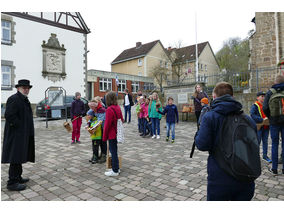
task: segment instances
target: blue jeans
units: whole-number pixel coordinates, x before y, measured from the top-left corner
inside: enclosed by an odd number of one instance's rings
[[[118,171],[119,167],[119,163],[117,149],[117,139],[113,139],[109,140],[109,150],[111,154],[112,162],[111,161],[112,165],[112,169],[116,174]]]
[[[171,132],[172,137],[173,141],[175,138],[175,123],[166,123],[167,129],[167,137],[170,137],[170,130]]]
[[[284,126],[276,125],[270,125],[271,136],[272,142],[272,168],[273,170],[277,170],[278,168],[278,155],[279,137],[279,133],[281,133],[282,141],[282,145],[281,143],[282,149],[282,161],[283,163],[284,149]],[[284,169],[284,164],[282,164],[282,169]]]
[[[131,122],[131,105],[126,105],[128,106],[124,106],[125,116],[125,117],[124,121],[127,122],[127,112],[129,115],[129,122]]]
[[[143,131],[143,122],[142,118],[138,118],[138,127],[139,133],[142,133]]]
[[[152,124],[152,129],[153,135],[156,135],[156,131],[158,136],[159,134],[160,136],[160,119],[158,118],[151,118]]]
[[[262,127],[257,133],[259,145],[261,144],[261,140],[262,141],[263,155],[263,157],[267,157],[268,143],[269,129],[265,129]]]
[[[151,134],[152,130],[152,128],[149,124],[146,118],[143,118],[143,135],[146,135]]]

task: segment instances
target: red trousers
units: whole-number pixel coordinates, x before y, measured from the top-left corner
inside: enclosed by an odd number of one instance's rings
[[[73,120],[72,124],[73,128],[72,135],[72,140],[74,140],[76,139],[78,142],[80,137],[80,132],[82,121],[82,117],[80,117],[75,120],[74,120],[76,117],[75,115],[73,118],[74,122]]]

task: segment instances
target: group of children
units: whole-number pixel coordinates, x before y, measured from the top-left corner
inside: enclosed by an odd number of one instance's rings
[[[157,93],[155,92],[148,97],[146,95],[138,96],[137,99],[136,111],[138,120],[138,130],[142,138],[149,137],[153,139],[160,139],[160,122],[162,115],[166,115],[166,120],[167,134],[166,141],[169,141],[170,133],[171,131],[172,138],[171,142],[174,143],[175,139],[175,123],[178,123],[179,120],[177,106],[173,104],[173,98],[171,97],[168,98],[168,102],[165,108],[163,109]]]
[[[89,161],[93,164],[98,163],[102,163],[106,162],[107,152],[107,146],[109,146],[109,150],[111,155],[111,162],[112,168],[105,172],[105,176],[118,176],[120,172],[117,150],[117,120],[119,119],[123,120],[122,114],[120,108],[117,103],[117,96],[115,92],[109,92],[106,96],[106,105],[102,102],[99,96],[96,97],[91,101],[89,103],[90,110],[88,111],[86,116],[87,124],[84,128],[90,133],[90,137],[92,142],[92,148],[93,152],[92,157]],[[101,150],[101,155],[99,155],[99,146]],[[107,145],[107,140],[109,142]]]

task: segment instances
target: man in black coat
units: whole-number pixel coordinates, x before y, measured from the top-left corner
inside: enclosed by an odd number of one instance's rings
[[[35,149],[34,130],[33,115],[30,103],[27,96],[28,96],[31,86],[29,80],[22,79],[18,81],[18,84],[16,85],[17,93],[9,97],[6,104],[5,118],[6,120],[5,124],[3,144],[2,155],[2,163],[10,163],[9,172],[9,179],[7,183],[7,189],[14,191],[24,190],[26,187],[25,183],[30,180],[27,178],[22,178],[22,163],[31,162],[35,162]]]

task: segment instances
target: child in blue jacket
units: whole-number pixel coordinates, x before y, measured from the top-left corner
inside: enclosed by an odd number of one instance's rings
[[[179,119],[178,115],[178,111],[176,105],[173,104],[173,99],[174,98],[170,97],[168,99],[168,104],[162,112],[158,110],[158,108],[156,109],[159,114],[165,115],[166,113],[166,118],[167,134],[166,141],[168,141],[170,136],[170,129],[171,131],[172,137],[172,141],[170,142],[174,143],[175,137],[175,123],[178,123]]]
[[[268,119],[264,113],[263,110],[263,105],[265,94],[264,92],[258,92],[257,95],[257,101],[251,106],[250,113],[252,119],[258,124],[263,122],[265,120],[263,119]],[[267,155],[268,149],[268,142],[269,130],[269,126],[265,125],[264,125],[258,130],[257,134],[259,143],[260,144],[262,140],[263,155],[263,159],[269,163],[273,162],[272,161]]]

